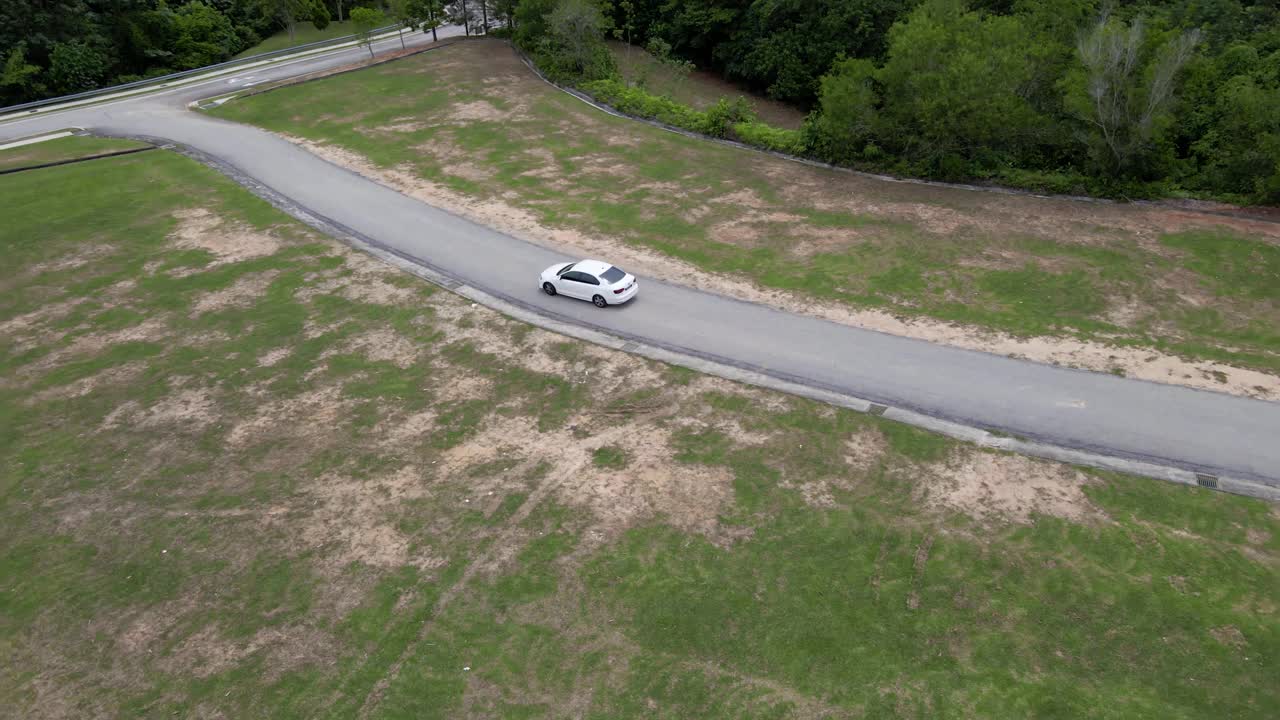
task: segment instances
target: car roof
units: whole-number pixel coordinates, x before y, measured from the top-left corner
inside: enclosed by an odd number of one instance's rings
[[[602,261],[587,259],[579,262],[574,265],[573,270],[585,272],[597,276],[602,274],[612,266]]]

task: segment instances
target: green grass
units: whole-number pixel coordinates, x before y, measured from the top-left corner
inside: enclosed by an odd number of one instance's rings
[[[351,35],[355,32],[350,21],[338,22],[334,20],[323,30],[318,30],[311,24],[307,22],[299,22],[295,29],[294,37],[290,38],[288,31],[281,31],[265,39],[258,44],[240,53],[236,58],[240,58],[275,51],[282,50],[306,44]]]
[[[1267,718],[1280,701],[1272,660],[1280,651],[1276,605],[1280,516],[1266,503],[1148,480],[1074,471],[986,452],[878,418],[757,391],[623,355],[600,356],[565,338],[518,325],[418,281],[370,268],[209,170],[177,155],[156,152],[0,177],[0,324],[0,648],[0,703],[14,714],[143,717],[402,718],[1209,717]],[[1018,488],[1026,473],[1071,475],[1058,489],[1078,514],[990,515],[945,502],[950,472],[979,462],[994,469],[969,490]],[[274,253],[226,258],[215,241],[223,231],[274,238]],[[177,245],[172,237],[197,207],[208,211],[202,247]],[[593,390],[538,368],[591,361]],[[1026,299],[1016,281],[993,289],[1008,303]],[[1084,312],[1066,291],[1053,302]]]
[[[539,82],[503,46],[479,40],[382,66],[235,101],[212,111],[216,115],[345,147],[386,168],[403,168],[458,193],[515,206],[551,228],[567,228],[660,252],[704,270],[815,300],[992,329],[1020,336],[1083,338],[1280,372],[1280,285],[1274,260],[1276,237],[1251,236],[1238,229],[1211,226],[1177,234],[1123,206],[1093,206],[868,181],[691,139],[599,113]],[[456,121],[457,108],[491,107],[491,117]],[[525,78],[515,85],[486,82],[498,74]]]
[[[607,446],[596,449],[593,453],[592,460],[594,465],[601,468],[619,470],[626,468],[630,461],[628,454],[624,449],[616,446]]]
[[[62,138],[0,151],[0,170],[23,167],[73,159],[107,153],[146,147],[145,143],[109,138],[101,138],[89,136],[69,136]]]

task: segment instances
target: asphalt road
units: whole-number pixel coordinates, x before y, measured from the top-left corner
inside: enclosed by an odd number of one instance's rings
[[[548,265],[568,258],[438,210],[331,164],[267,132],[186,111],[188,102],[226,93],[249,82],[256,84],[353,62],[367,50],[352,49],[248,72],[245,77],[229,76],[145,96],[0,123],[0,142],[68,127],[82,127],[102,134],[162,138],[196,149],[231,167],[239,179],[261,183],[297,207],[341,224],[377,242],[447,272],[467,284],[616,335],[941,418],[1000,431],[1059,446],[1280,486],[1280,404],[1037,364],[833,324],[642,277],[640,295],[629,305],[601,310],[581,301],[546,297],[537,288],[537,274]],[[375,49],[399,48],[398,39],[380,42]],[[416,33],[409,41],[418,45],[430,40]]]

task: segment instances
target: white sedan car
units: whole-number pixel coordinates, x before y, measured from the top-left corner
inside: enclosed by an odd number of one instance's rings
[[[584,260],[572,263],[559,263],[546,269],[540,276],[541,289],[550,296],[562,295],[592,302],[598,307],[603,308],[609,305],[623,304],[634,298],[638,290],[638,285],[634,276],[607,263],[595,260]]]

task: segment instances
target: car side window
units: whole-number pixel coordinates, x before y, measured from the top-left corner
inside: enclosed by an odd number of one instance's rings
[[[561,279],[573,281],[585,284],[595,285],[599,285],[599,281],[594,277],[587,273],[576,271],[566,272]]]

